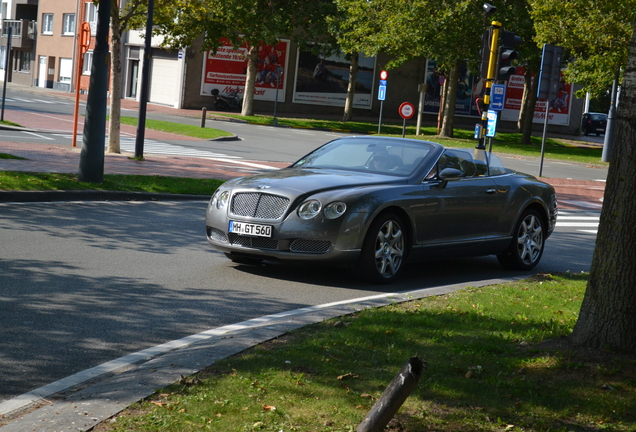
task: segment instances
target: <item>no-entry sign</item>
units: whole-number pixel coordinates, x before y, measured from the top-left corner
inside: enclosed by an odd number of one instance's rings
[[[400,116],[404,119],[410,119],[415,113],[415,109],[414,105],[408,102],[403,102],[399,107],[399,112]]]

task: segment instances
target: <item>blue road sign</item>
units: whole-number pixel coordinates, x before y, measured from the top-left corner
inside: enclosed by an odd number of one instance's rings
[[[378,100],[383,101],[385,100],[386,94],[386,85],[380,85],[378,91]]]
[[[487,129],[486,136],[489,137],[494,137],[496,134],[496,130],[498,114],[497,112],[492,110],[488,110],[487,115]]]
[[[489,108],[493,110],[500,111],[504,109],[505,96],[506,90],[506,86],[502,84],[493,84],[491,90],[491,98]]]

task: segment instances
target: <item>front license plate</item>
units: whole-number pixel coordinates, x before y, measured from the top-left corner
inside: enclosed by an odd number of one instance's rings
[[[229,232],[244,235],[264,237],[271,237],[272,233],[272,226],[247,223],[234,221],[229,221]]]

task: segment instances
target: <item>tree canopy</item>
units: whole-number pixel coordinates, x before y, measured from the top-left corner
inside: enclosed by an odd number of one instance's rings
[[[567,81],[583,85],[582,92],[588,91],[594,96],[602,95],[613,80],[618,70],[626,64],[629,45],[636,16],[636,0],[615,1],[611,0],[601,0],[593,2],[578,0],[532,0],[532,16],[536,30],[538,43],[548,43],[565,47],[570,57],[570,63],[565,72]]]

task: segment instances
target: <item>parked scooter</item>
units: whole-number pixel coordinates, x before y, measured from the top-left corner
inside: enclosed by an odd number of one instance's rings
[[[243,99],[238,95],[238,91],[231,92],[226,95],[220,95],[218,89],[213,89],[211,93],[214,98],[214,106],[216,111],[241,111]]]

